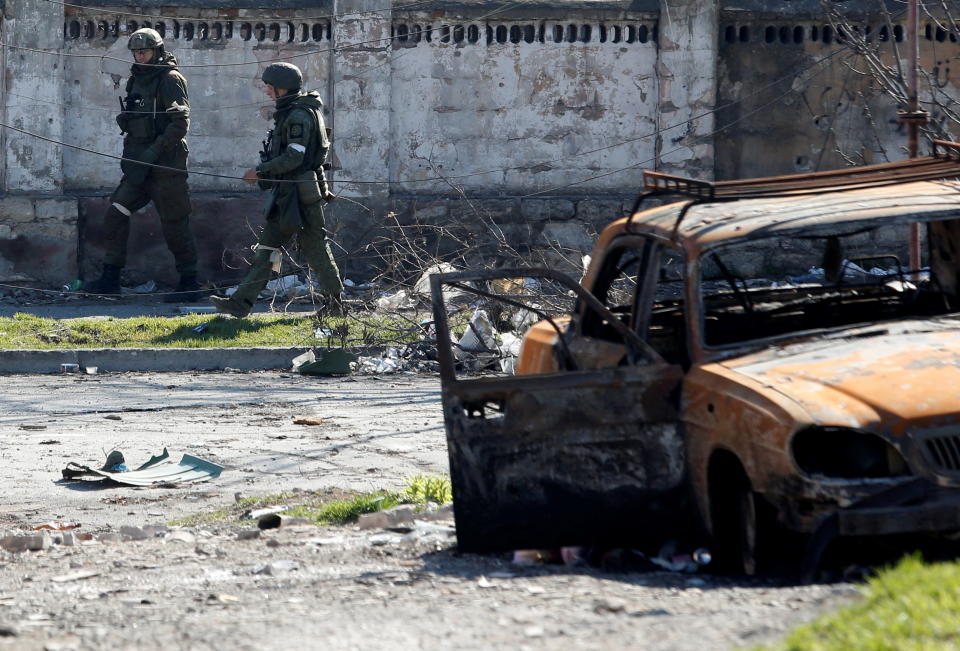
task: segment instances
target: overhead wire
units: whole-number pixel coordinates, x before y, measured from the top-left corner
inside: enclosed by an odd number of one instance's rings
[[[846,50],[836,50],[831,53],[812,62],[800,70],[781,77],[753,91],[725,104],[717,106],[670,126],[660,128],[648,133],[601,147],[558,158],[538,162],[455,175],[430,177],[397,181],[383,180],[333,179],[331,183],[342,185],[403,185],[465,179],[490,174],[529,169],[576,157],[589,155],[660,135],[669,131],[683,127],[695,121],[740,103],[744,100],[757,95],[789,78],[795,77],[833,58]],[[174,170],[165,166],[145,163],[139,161],[46,137],[0,121],[0,127],[4,128],[57,145],[116,160],[132,162],[158,169]],[[189,173],[202,176],[232,180],[244,180],[242,176],[197,171],[192,168]],[[605,173],[577,182],[577,184],[609,175]],[[613,173],[637,167],[632,165],[612,172]],[[277,183],[297,181],[276,180]],[[648,164],[649,159],[640,164]],[[541,191],[534,194],[541,194],[546,191]]]

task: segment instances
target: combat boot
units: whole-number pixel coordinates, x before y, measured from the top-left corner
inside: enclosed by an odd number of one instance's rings
[[[245,306],[231,297],[211,296],[210,301],[218,311],[240,318],[246,317],[251,312],[251,306]]]
[[[193,303],[200,301],[204,293],[200,291],[200,286],[195,275],[184,275],[181,276],[175,292],[164,295],[163,301],[167,303],[174,303],[178,302]]]
[[[121,288],[119,282],[119,278],[121,267],[112,264],[104,263],[101,275],[97,280],[86,282],[81,286],[81,291],[92,294],[105,295],[121,295]]]

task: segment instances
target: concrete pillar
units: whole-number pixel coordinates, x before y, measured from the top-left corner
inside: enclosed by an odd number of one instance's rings
[[[56,140],[63,140],[63,61],[59,55],[4,47],[4,87],[6,91],[3,95],[4,121],[9,125]],[[4,128],[4,189],[12,193],[61,193],[63,186],[62,147]],[[62,49],[64,16],[63,6],[40,0],[18,0],[5,5],[3,32],[4,41],[12,46],[58,52]]]
[[[716,76],[718,50],[719,16],[719,3],[715,0],[660,0],[658,77],[659,75],[659,96],[658,127],[661,131],[657,144],[657,170],[711,181],[714,175],[714,144],[712,134],[716,126],[713,113],[692,119],[714,109],[717,97]]]
[[[341,180],[387,181],[390,177],[387,163],[391,140],[391,22],[390,0],[337,0],[334,4],[336,16],[332,24],[334,53],[331,70],[333,96],[330,101],[334,134],[333,160],[341,167],[332,174],[334,193],[355,197],[384,198],[389,194],[389,185],[344,185]]]

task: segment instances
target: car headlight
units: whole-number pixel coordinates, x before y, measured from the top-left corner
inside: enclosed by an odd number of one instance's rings
[[[790,445],[795,463],[805,474],[844,479],[865,478],[879,478],[908,475],[910,471],[901,453],[886,440],[874,434],[850,429],[829,427],[812,427],[795,434]]]

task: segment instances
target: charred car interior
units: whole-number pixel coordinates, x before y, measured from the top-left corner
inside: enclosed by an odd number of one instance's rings
[[[711,183],[647,173],[647,196],[680,198],[616,220],[601,233],[581,283],[548,269],[513,269],[436,275],[432,280],[443,398],[459,546],[468,552],[575,545],[641,546],[671,539],[708,539],[720,568],[750,574],[763,570],[765,554],[781,533],[804,538],[805,552],[795,560],[809,571],[834,537],[900,534],[953,535],[960,527],[960,185],[960,144],[939,142],[933,156],[896,163],[805,175]],[[514,374],[492,372],[463,375],[456,313],[483,308],[495,323],[510,322],[524,330]],[[923,235],[922,257],[912,261],[906,246],[913,223]],[[448,301],[451,286],[467,298],[456,307]],[[488,336],[486,350],[495,353],[502,343]]]

